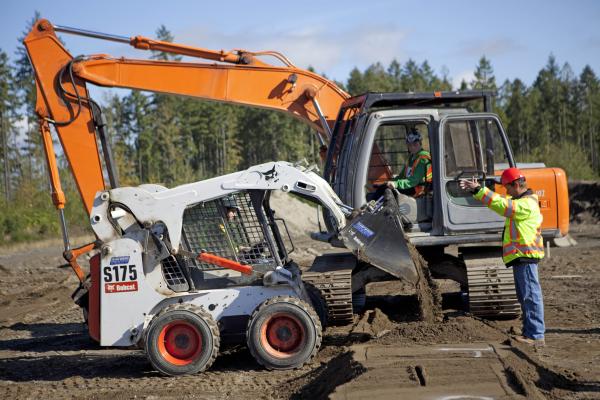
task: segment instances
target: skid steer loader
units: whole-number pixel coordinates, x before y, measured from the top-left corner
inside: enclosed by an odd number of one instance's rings
[[[275,217],[269,201],[272,190],[293,193],[313,201],[329,211],[328,224],[339,231],[343,229],[350,212],[324,180],[312,171],[284,162],[274,162],[252,167],[247,170],[170,189],[157,185],[117,188],[97,193],[91,213],[91,222],[99,244],[99,253],[91,258],[90,276],[74,294],[74,299],[86,309],[90,336],[104,346],[143,346],[152,365],[163,374],[175,375],[199,372],[209,367],[216,358],[221,340],[244,340],[256,361],[269,369],[284,369],[302,366],[315,355],[321,343],[322,328],[327,324],[328,310],[322,295],[311,285],[303,283],[300,269],[289,257],[289,235],[284,220]]]

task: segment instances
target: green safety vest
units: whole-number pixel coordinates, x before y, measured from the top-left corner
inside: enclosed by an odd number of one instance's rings
[[[426,185],[432,183],[432,173],[431,156],[428,151],[422,149],[417,153],[410,156],[395,183],[396,188],[401,189],[415,188],[415,197],[419,197],[425,193]]]
[[[516,259],[521,258],[529,258],[539,260],[544,257],[544,247],[541,232],[541,227],[543,218],[540,212],[538,197],[533,193],[514,199],[500,195],[486,187],[482,187],[473,197],[485,204],[489,208],[498,214],[506,218],[503,236],[503,262],[507,264]]]

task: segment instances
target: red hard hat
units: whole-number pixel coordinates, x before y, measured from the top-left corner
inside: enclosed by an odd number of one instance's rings
[[[524,176],[518,168],[513,167],[507,169],[503,171],[501,178],[501,183],[503,186],[513,182],[518,179],[520,178],[524,178]]]

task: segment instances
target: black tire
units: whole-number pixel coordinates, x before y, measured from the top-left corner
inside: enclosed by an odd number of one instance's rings
[[[254,312],[249,321],[247,329],[247,344],[250,352],[258,363],[271,370],[280,370],[298,368],[311,360],[316,354],[321,344],[322,338],[322,328],[318,317],[312,307],[297,298],[288,296],[278,296],[263,302]]]
[[[167,307],[157,314],[151,322],[145,336],[145,348],[147,357],[154,368],[163,374],[171,376],[197,373],[205,370],[211,366],[218,354],[220,339],[219,329],[211,315],[200,307],[189,304],[175,304]]]
[[[326,301],[321,292],[321,291],[312,284],[307,282],[303,282],[306,290],[311,301],[313,308],[318,316],[321,323],[322,331],[328,326],[328,309]]]

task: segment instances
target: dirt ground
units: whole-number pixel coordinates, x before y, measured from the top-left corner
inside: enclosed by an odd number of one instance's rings
[[[159,376],[139,350],[100,348],[87,337],[80,309],[69,299],[77,281],[70,269],[61,268],[61,242],[52,241],[26,246],[0,249],[0,398],[69,398],[128,399],[138,398],[267,399],[334,398],[489,399],[527,398],[540,399],[600,399],[600,225],[586,220],[583,224],[573,225],[571,231],[578,244],[575,248],[551,248],[551,256],[541,264],[540,270],[545,302],[547,332],[545,348],[535,349],[516,343],[510,336],[520,328],[519,320],[486,321],[471,317],[462,310],[461,297],[449,282],[439,282],[443,293],[444,317],[443,322],[418,322],[419,306],[413,289],[399,281],[369,284],[366,309],[351,326],[327,328],[322,347],[313,363],[295,371],[270,372],[261,368],[243,347],[225,347],[209,371],[198,375],[170,378]],[[300,240],[295,258],[313,257],[324,249]]]

